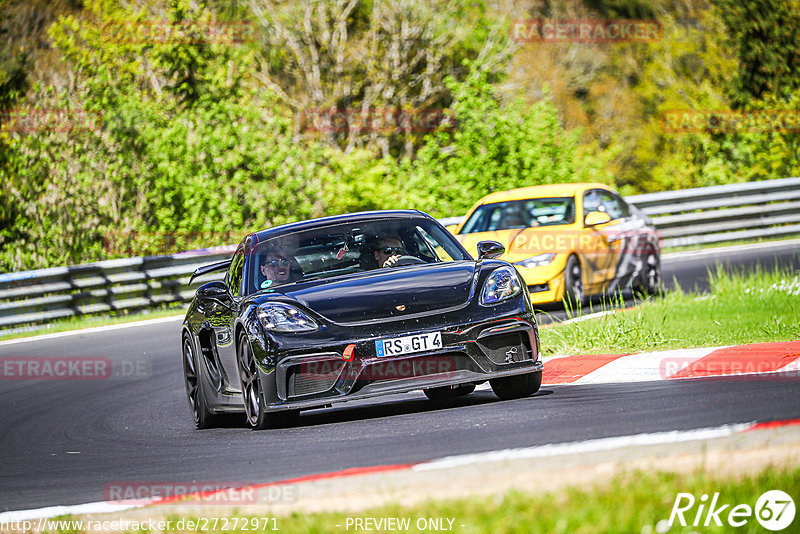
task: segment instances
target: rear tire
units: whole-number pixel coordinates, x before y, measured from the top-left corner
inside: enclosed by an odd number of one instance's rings
[[[643,263],[634,292],[638,295],[643,296],[654,296],[662,292],[661,281],[661,271],[660,258],[654,251],[649,251],[643,259]]]
[[[299,410],[289,410],[277,412],[267,412],[262,392],[261,381],[256,363],[246,336],[242,335],[239,340],[237,351],[237,366],[239,371],[242,394],[245,408],[247,423],[255,430],[262,430],[272,428],[280,428],[295,425],[299,416]]]
[[[582,277],[582,272],[579,260],[576,256],[572,255],[568,258],[564,273],[564,285],[565,283],[564,296],[565,306],[574,309],[579,308],[584,305],[585,297],[585,292]]]
[[[468,395],[475,390],[475,384],[461,384],[463,385],[451,386],[446,386],[430,388],[423,390],[427,398],[432,401],[438,401],[456,398]]]
[[[541,370],[536,372],[490,380],[491,387],[496,396],[503,400],[509,400],[521,398],[529,396],[537,392],[541,388],[542,374]]]
[[[189,335],[184,333],[182,347],[183,358],[184,379],[188,402],[195,426],[199,429],[206,429],[218,426],[220,422],[220,417],[214,414],[208,409],[199,372],[198,358],[195,354],[194,346]]]

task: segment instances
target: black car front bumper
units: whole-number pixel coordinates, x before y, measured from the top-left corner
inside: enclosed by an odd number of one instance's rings
[[[538,333],[532,312],[519,315],[468,324],[428,325],[424,328],[353,337],[342,342],[338,334],[336,343],[296,347],[289,344],[273,356],[265,355],[259,366],[265,405],[268,411],[317,408],[335,403],[428,388],[482,382],[491,379],[530,373],[541,373],[543,368],[539,355]],[[375,348],[375,340],[431,332],[442,332],[442,349],[388,357],[378,357]],[[352,361],[344,361],[342,354],[349,344],[355,345]]]

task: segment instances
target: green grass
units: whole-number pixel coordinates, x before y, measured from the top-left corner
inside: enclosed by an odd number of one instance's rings
[[[410,518],[410,528],[401,532],[423,532],[417,526],[417,520],[428,518],[449,518],[454,520],[452,532],[468,534],[473,533],[652,533],[661,531],[669,517],[678,493],[692,493],[696,500],[694,507],[683,514],[688,526],[682,528],[676,520],[669,532],[728,532],[734,530],[738,533],[766,532],[754,517],[750,517],[746,525],[733,529],[727,525],[727,514],[734,505],[744,504],[754,507],[759,496],[768,490],[781,489],[800,502],[800,467],[773,468],[769,467],[756,475],[737,478],[722,478],[710,475],[700,470],[686,474],[635,471],[620,474],[603,483],[586,487],[571,487],[548,492],[514,490],[502,495],[454,500],[434,500],[412,506],[391,505],[357,512],[320,513],[306,514],[297,512],[271,520],[267,529],[257,528],[256,532],[272,532],[273,523],[281,533],[331,533],[364,532],[352,527],[345,529],[347,518]],[[698,527],[691,527],[703,493],[712,496],[716,492],[720,493],[716,506],[731,504],[720,516],[723,527],[703,526],[704,514]],[[195,520],[199,517],[173,515],[168,517],[173,527],[165,532],[178,532],[174,526],[180,520]],[[245,518],[258,518],[264,515],[251,516],[245,510],[226,516],[232,521],[237,518],[241,525]],[[230,529],[225,532],[252,532],[253,529]],[[792,527],[800,523],[800,517],[795,517]]]
[[[145,312],[133,313],[121,312],[117,315],[111,316],[106,315],[90,317],[71,318],[52,322],[46,325],[38,326],[12,333],[4,334],[0,330],[0,340],[13,339],[80,329],[114,324],[118,324],[184,314],[186,310],[186,305],[179,305]]]
[[[684,292],[679,288],[659,298],[653,298],[632,309],[623,310],[595,319],[561,325],[557,324],[540,330],[542,354],[569,354],[617,353],[792,340],[800,339],[800,274],[787,271],[763,272],[759,270],[749,274],[729,274],[718,268],[710,276],[710,292],[706,294]]]

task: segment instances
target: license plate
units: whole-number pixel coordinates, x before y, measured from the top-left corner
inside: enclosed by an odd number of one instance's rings
[[[394,356],[424,351],[442,349],[441,332],[434,332],[381,340],[375,341],[376,351],[376,356],[381,357]]]

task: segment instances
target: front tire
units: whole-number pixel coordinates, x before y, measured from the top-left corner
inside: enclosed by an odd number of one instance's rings
[[[527,397],[535,393],[540,389],[542,378],[542,370],[537,372],[518,375],[490,380],[491,387],[496,396],[503,400],[510,400]]]
[[[468,395],[475,390],[475,384],[461,384],[463,385],[451,386],[446,386],[429,388],[422,391],[430,401],[438,401],[456,398]]]
[[[239,371],[242,394],[248,423],[254,430],[262,430],[270,428],[279,428],[293,425],[298,420],[299,410],[290,410],[270,413],[266,409],[262,392],[261,381],[253,354],[246,337],[242,335],[239,340],[237,354],[237,366]]]
[[[215,415],[208,409],[200,378],[198,360],[195,354],[194,346],[190,337],[188,334],[184,334],[182,348],[183,358],[184,379],[186,391],[190,409],[196,428],[201,429],[213,428],[219,424],[219,416]]]

